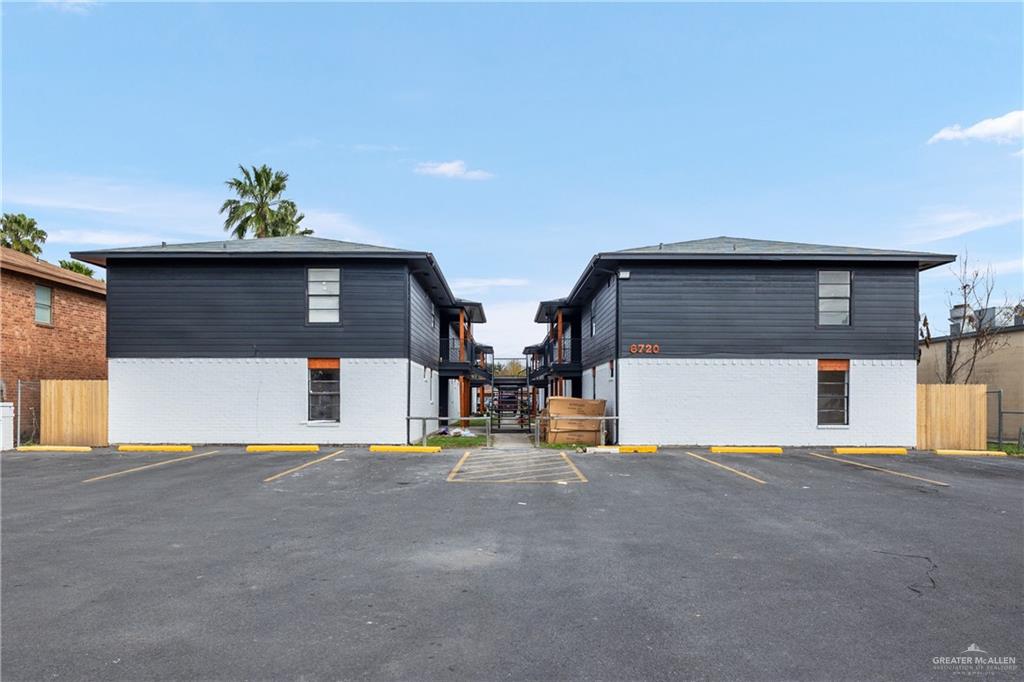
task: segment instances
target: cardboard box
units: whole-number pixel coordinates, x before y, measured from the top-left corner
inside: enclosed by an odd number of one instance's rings
[[[589,400],[577,398],[563,397],[552,397],[548,399],[546,409],[552,417],[559,416],[605,416],[606,400]]]
[[[573,430],[550,430],[546,439],[546,443],[558,444],[599,445],[601,440],[601,435],[600,431],[594,430],[581,431]]]
[[[601,420],[592,418],[586,419],[576,419],[572,417],[598,417],[605,416],[606,401],[602,400],[589,400],[565,397],[551,397],[548,402],[545,412],[550,414],[551,418],[548,422],[550,431],[561,433],[570,432],[578,434],[577,440],[547,440],[554,443],[571,442],[577,442],[581,444],[599,444],[602,427]]]

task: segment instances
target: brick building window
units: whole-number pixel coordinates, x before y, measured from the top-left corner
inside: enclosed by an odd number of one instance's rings
[[[340,268],[308,268],[307,273],[307,322],[312,323],[338,323],[340,319]]]
[[[38,285],[35,288],[35,321],[41,324],[52,325],[52,312],[53,292],[51,288]]]
[[[818,324],[824,326],[846,326],[850,325],[851,271],[829,271],[823,270],[818,272]]]
[[[338,359],[318,359],[310,358],[308,362],[309,379],[308,384],[309,398],[308,407],[308,421],[340,422],[340,363]]]
[[[819,426],[840,426],[849,424],[849,360],[818,360],[818,398],[817,413]]]

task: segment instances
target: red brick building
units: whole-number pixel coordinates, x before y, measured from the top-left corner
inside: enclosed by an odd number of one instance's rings
[[[107,379],[107,364],[105,346],[106,324],[106,287],[104,283],[7,248],[0,247],[0,391],[4,402],[17,402],[17,381],[37,381],[41,379]],[[23,387],[22,440],[38,437],[38,385]]]

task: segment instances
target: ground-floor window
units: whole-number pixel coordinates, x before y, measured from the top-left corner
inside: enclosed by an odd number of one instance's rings
[[[849,425],[849,360],[818,360],[818,370],[817,423],[822,426],[841,425]]]
[[[308,362],[309,379],[308,384],[308,417],[309,421],[340,421],[340,364],[338,359],[328,359],[310,358]]]

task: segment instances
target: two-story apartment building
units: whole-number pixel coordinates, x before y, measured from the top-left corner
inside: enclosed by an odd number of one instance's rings
[[[536,320],[548,324],[549,333],[533,373],[548,391],[606,400],[608,413],[620,416],[618,441],[671,444],[914,445],[916,438],[916,370],[919,272],[955,260],[952,255],[718,237],[595,254],[566,299],[541,303]]]
[[[37,440],[40,434],[40,379],[105,379],[107,374],[105,351],[105,283],[6,247],[0,247],[0,401],[18,402],[18,381],[26,382],[17,409],[20,413],[21,443]]]
[[[107,268],[107,353],[109,372],[109,437],[111,442],[273,443],[403,443],[420,434],[420,424],[407,425],[406,417],[469,414],[471,380],[477,373],[473,326],[486,320],[481,304],[456,299],[432,254],[320,238],[296,236],[126,248],[75,253],[74,258]]]

